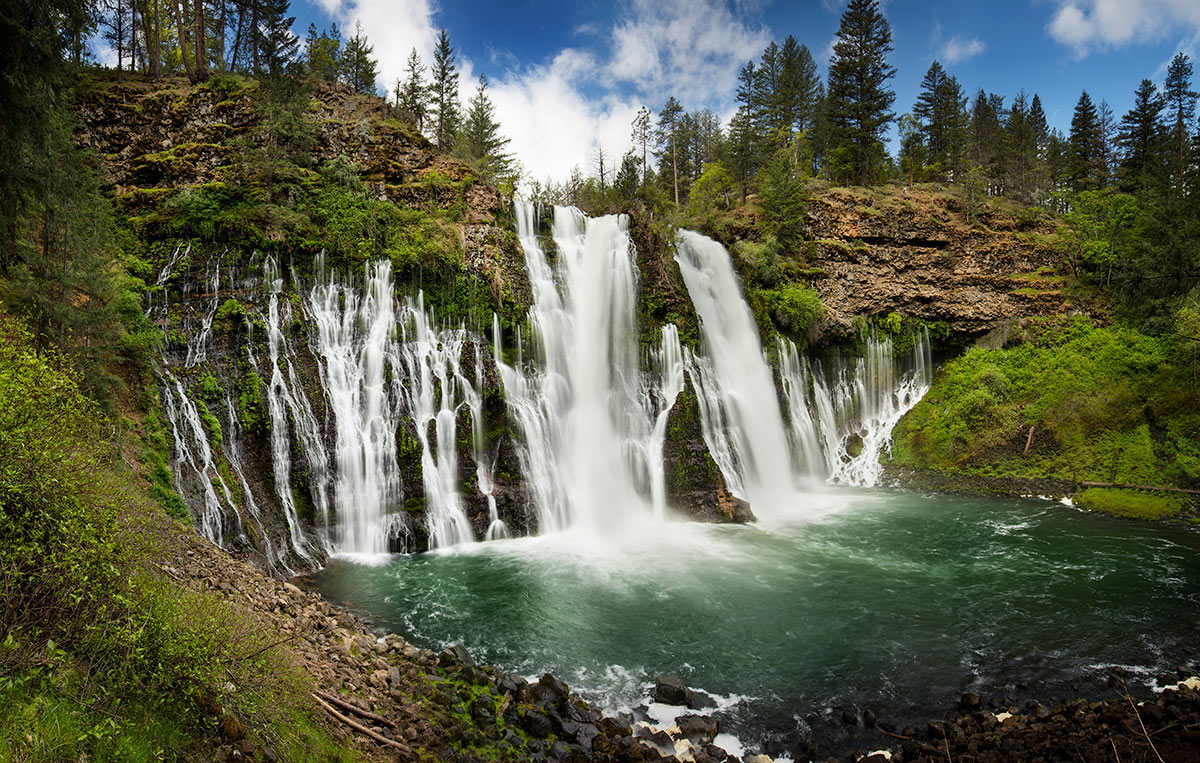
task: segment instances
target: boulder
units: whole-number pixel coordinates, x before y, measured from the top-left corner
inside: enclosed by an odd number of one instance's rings
[[[671,675],[659,675],[656,680],[653,696],[654,701],[670,705],[685,706],[694,709],[699,709],[700,703],[695,693],[685,685],[679,677]]]

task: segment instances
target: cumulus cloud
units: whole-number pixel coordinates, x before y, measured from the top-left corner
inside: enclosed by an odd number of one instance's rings
[[[672,94],[686,105],[708,104],[714,93],[730,93],[735,88],[738,69],[749,60],[758,56],[770,41],[769,31],[765,27],[751,28],[735,15],[724,0],[634,0],[625,20],[613,27],[611,35],[612,53],[607,70],[616,82],[630,84],[657,102]]]
[[[970,38],[954,37],[944,43],[941,48],[940,59],[949,64],[956,64],[974,57],[982,53],[986,48],[986,44],[977,38]]]
[[[405,63],[411,51],[415,48],[427,66],[430,62],[438,33],[433,21],[433,8],[428,0],[318,0],[319,4],[340,24],[344,38],[354,35],[355,22],[361,22],[378,62],[378,85],[386,91],[390,91],[395,80],[402,77]]]
[[[1142,0],[1136,3],[1125,0],[1058,0],[1058,7],[1047,27],[1048,34],[1057,41],[1071,48],[1077,57],[1082,58],[1094,50],[1154,40],[1181,32],[1200,33],[1200,4],[1194,0]]]
[[[576,164],[586,171],[597,146],[602,147],[615,169],[630,144],[631,123],[642,103],[654,109],[673,94],[689,110],[708,106],[719,112],[727,111],[740,67],[760,54],[771,39],[766,26],[747,24],[734,8],[754,7],[762,0],[630,0],[617,21],[607,26],[587,21],[574,29],[577,47],[564,47],[547,61],[522,68],[506,57],[493,55],[485,70],[490,80],[489,93],[504,135],[511,139],[510,148],[532,179],[565,179]],[[440,25],[433,0],[315,0],[351,35],[356,21],[362,22],[378,60],[378,85],[389,92],[396,79],[403,77],[406,59],[414,46],[428,66]],[[459,53],[460,97],[465,106],[475,91],[480,64]],[[446,23],[453,43],[454,27]],[[486,58],[490,51],[476,51]]]

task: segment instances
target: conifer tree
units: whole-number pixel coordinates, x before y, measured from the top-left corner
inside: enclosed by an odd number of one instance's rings
[[[315,24],[310,24],[306,38],[305,55],[307,67],[310,76],[329,82],[335,81],[338,77],[338,63],[341,58],[341,35],[336,23],[332,23],[329,29],[319,34]]]
[[[1067,168],[1067,183],[1074,191],[1093,190],[1100,188],[1104,177],[1103,158],[1104,153],[1098,113],[1088,93],[1084,91],[1077,102],[1072,119],[1068,145]]]
[[[660,156],[665,160],[669,158],[672,173],[671,177],[675,203],[679,204],[679,148],[678,143],[680,122],[683,114],[683,108],[675,98],[671,96],[660,112],[656,135],[660,151]]]
[[[296,60],[300,40],[291,33],[291,27],[295,20],[294,16],[288,16],[289,0],[257,0],[259,8],[259,24],[254,28],[255,44],[260,52],[259,57],[260,65],[264,66],[267,73],[272,76],[280,76]]]
[[[1188,56],[1179,52],[1171,61],[1164,84],[1164,93],[1170,126],[1169,142],[1172,150],[1171,173],[1176,187],[1181,186],[1188,163],[1190,126],[1195,115],[1195,109],[1198,93],[1191,89],[1191,79],[1193,68]]]
[[[641,172],[641,185],[645,186],[647,169],[647,155],[649,145],[653,139],[653,133],[650,119],[651,113],[647,107],[641,106],[633,121],[631,138],[634,146],[640,150]]]
[[[917,121],[918,128],[924,139],[929,168],[936,176],[943,179],[952,175],[958,163],[965,117],[965,98],[956,79],[947,75],[940,63],[934,60],[921,83],[921,91],[912,112]]]
[[[501,136],[499,123],[496,119],[494,106],[487,93],[488,83],[487,77],[481,74],[476,91],[468,105],[467,111],[455,148],[456,152],[476,168],[485,181],[493,183],[510,175],[512,168],[512,156],[505,150],[510,140]]]
[[[1166,147],[1165,132],[1160,116],[1165,104],[1153,82],[1148,79],[1143,79],[1135,92],[1134,103],[1129,112],[1123,116],[1120,125],[1119,141],[1123,154],[1120,166],[1121,190],[1129,192],[1143,190],[1152,180]]]
[[[891,107],[896,94],[885,86],[896,70],[886,63],[886,55],[892,51],[890,26],[879,10],[877,0],[851,0],[842,17],[829,66],[828,115],[835,176],[865,185],[876,179],[885,154],[883,142],[886,129],[894,117]]]
[[[434,141],[439,149],[445,151],[452,149],[460,118],[458,96],[458,72],[453,48],[450,44],[446,29],[442,28],[436,45],[431,75],[433,80],[430,85],[433,125]]]
[[[395,96],[397,106],[403,119],[420,131],[423,127],[428,110],[429,100],[429,90],[424,78],[424,66],[418,53],[414,46],[406,62],[405,77],[404,82],[397,81]]]
[[[373,46],[369,44],[362,28],[361,22],[356,22],[354,36],[348,39],[340,59],[340,69],[343,81],[357,93],[364,94],[376,94],[377,62],[372,58]]]

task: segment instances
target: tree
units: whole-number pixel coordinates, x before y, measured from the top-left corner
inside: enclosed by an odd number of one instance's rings
[[[510,141],[500,135],[500,126],[495,117],[495,109],[487,93],[488,81],[485,75],[480,75],[477,89],[470,102],[456,145],[456,153],[473,165],[487,182],[494,183],[503,178],[507,178],[512,173],[512,156],[505,151]]]
[[[295,20],[294,16],[288,16],[289,0],[257,0],[260,9],[259,23],[254,29],[255,43],[260,52],[259,60],[270,76],[280,76],[296,59],[300,40],[291,33],[291,27]]]
[[[1104,175],[1102,163],[1103,157],[1103,150],[1099,119],[1094,105],[1088,93],[1084,91],[1077,102],[1072,119],[1069,139],[1067,163],[1067,182],[1074,191],[1093,190],[1101,187]]]
[[[687,206],[687,211],[690,216],[707,219],[719,206],[728,206],[729,192],[733,184],[728,174],[723,166],[711,163],[704,166],[704,170],[692,185]]]
[[[653,138],[653,133],[650,120],[650,111],[646,106],[641,106],[632,123],[632,141],[635,147],[640,148],[641,156],[641,183],[644,187],[647,169],[647,157],[648,147]]]
[[[1171,120],[1169,139],[1173,154],[1171,163],[1173,180],[1176,187],[1180,186],[1188,163],[1189,127],[1195,115],[1195,109],[1198,93],[1191,89],[1191,77],[1193,68],[1188,56],[1179,52],[1171,61],[1164,84],[1164,93],[1168,115]]]
[[[305,47],[307,68],[310,75],[316,78],[329,82],[335,81],[338,77],[338,63],[340,59],[341,36],[336,23],[332,23],[327,31],[323,32],[319,35],[314,24],[309,25]]]
[[[675,204],[679,204],[678,137],[680,122],[683,108],[672,95],[659,113],[658,125],[656,134],[660,150],[660,155],[665,158],[669,148]]]
[[[445,28],[442,28],[435,48],[430,89],[433,112],[433,123],[434,141],[440,150],[449,151],[452,147],[459,123],[458,82],[458,75],[453,47],[451,46]]]
[[[742,204],[746,203],[750,179],[752,177],[755,164],[754,159],[754,128],[744,108],[739,108],[731,120],[729,130],[729,162],[733,177],[740,191]]]
[[[1161,113],[1165,105],[1154,84],[1148,79],[1143,79],[1135,92],[1133,108],[1121,118],[1119,140],[1123,155],[1120,167],[1121,188],[1125,191],[1139,191],[1150,183],[1161,161],[1165,142],[1165,131],[1161,121]]]
[[[929,169],[938,177],[949,178],[959,166],[965,121],[965,107],[966,99],[956,79],[947,75],[939,62],[934,60],[921,83],[921,91],[913,110],[919,130],[924,139]]]
[[[406,63],[406,77],[403,83],[397,81],[395,96],[397,106],[403,119],[420,131],[423,127],[428,109],[429,90],[424,80],[424,67],[415,46],[411,51]]]
[[[360,22],[356,22],[354,36],[348,39],[340,59],[340,69],[343,81],[357,93],[367,95],[376,93],[377,63],[372,57],[374,47],[368,43]]]
[[[133,4],[128,0],[107,0],[106,4],[109,12],[104,21],[104,39],[112,45],[117,55],[117,61],[118,83],[121,79],[121,73],[125,70],[124,61],[129,58],[129,71],[133,69],[132,51],[133,43]]]
[[[642,181],[642,177],[639,167],[639,161],[634,148],[630,150],[623,155],[621,163],[617,172],[614,184],[614,190],[618,199],[628,202],[634,198]]]
[[[879,167],[885,155],[884,134],[895,115],[890,109],[896,94],[885,86],[896,70],[885,62],[887,54],[892,51],[890,26],[879,10],[877,0],[851,0],[842,17],[829,66],[828,102],[832,149],[837,157],[834,171],[837,176],[867,185],[879,176]]]
[[[799,176],[799,168],[791,151],[784,149],[779,151],[766,162],[760,174],[760,203],[765,231],[776,238],[779,244],[786,248],[794,246],[803,235],[804,189]]]

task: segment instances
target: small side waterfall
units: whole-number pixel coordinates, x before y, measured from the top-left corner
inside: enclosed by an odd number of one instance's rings
[[[765,517],[786,508],[796,491],[779,401],[770,370],[764,358],[754,319],[743,297],[728,254],[721,244],[688,230],[679,232],[675,257],[701,322],[705,357],[693,357],[690,364],[691,376],[699,398],[706,441],[733,495],[748,501],[756,512]]]
[[[638,337],[634,318],[637,293],[637,273],[625,217],[587,218],[575,208],[555,207],[552,225],[556,256],[554,269],[537,236],[536,209],[531,205],[517,201],[515,211],[535,303],[529,312],[538,361],[527,369],[521,357],[511,366],[504,362],[498,328],[494,330],[495,354],[510,410],[524,436],[519,457],[535,503],[540,533],[580,526],[599,528],[625,527],[635,517],[661,513],[664,507],[661,454],[666,415],[682,385],[682,356],[675,331],[664,331],[658,357],[661,371],[657,380],[643,380],[638,354]]]
[[[912,335],[912,350],[906,358],[896,359],[892,338],[873,330],[863,335],[864,357],[835,360],[827,371],[801,357],[791,340],[779,341],[780,373],[788,405],[793,443],[801,466],[808,474],[837,483],[868,486],[877,484],[882,471],[880,459],[890,446],[890,433],[900,417],[914,406],[929,389],[932,371],[928,330],[921,326]]]

